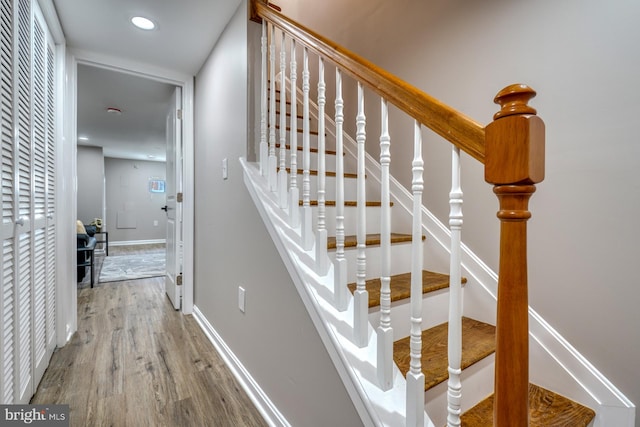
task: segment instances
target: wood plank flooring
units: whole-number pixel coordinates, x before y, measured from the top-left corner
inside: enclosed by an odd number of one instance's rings
[[[192,317],[183,315],[173,309],[164,292],[164,278],[155,278],[98,284],[92,289],[88,287],[88,279],[78,286],[78,331],[64,348],[57,349],[31,403],[36,404],[70,404],[71,426],[267,426],[265,422]],[[122,254],[141,249],[112,247],[109,254]]]

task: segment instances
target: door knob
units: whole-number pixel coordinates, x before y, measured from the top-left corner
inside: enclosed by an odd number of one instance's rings
[[[166,205],[163,207],[161,207],[161,210],[164,210],[166,213],[168,210],[168,206]]]

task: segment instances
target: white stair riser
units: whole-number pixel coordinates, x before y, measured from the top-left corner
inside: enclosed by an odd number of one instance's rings
[[[436,326],[448,321],[448,312],[449,296],[448,289],[443,289],[438,291],[423,295],[422,326],[422,331]],[[394,331],[394,341],[404,338],[410,335],[411,320],[411,311],[410,298],[392,303],[391,312],[391,325]],[[378,327],[380,315],[379,307],[371,308],[369,317],[370,322],[374,327]]]
[[[463,413],[488,396],[493,393],[494,377],[494,366],[495,356],[492,354],[471,366],[463,370],[461,375],[462,389],[462,411]],[[445,381],[425,392],[425,400],[426,410],[435,426],[440,426],[446,425],[447,409],[447,381]]]
[[[378,207],[368,207],[366,211],[367,218],[366,219],[366,233],[378,233],[380,229],[380,213],[381,209]],[[357,235],[357,207],[345,207],[345,217],[344,221],[345,235]],[[329,236],[336,236],[336,207],[332,206],[328,206],[326,209],[326,217],[325,221]],[[314,226],[314,230],[316,229],[318,208],[315,205],[312,209],[312,218]]]
[[[379,233],[381,221],[381,206],[371,206],[366,208],[366,234],[372,234]],[[345,206],[344,211],[344,219],[345,235],[356,235],[358,223],[357,207],[353,206]],[[328,236],[335,236],[336,210],[336,206],[326,206],[325,222],[328,232]],[[401,223],[401,218],[393,215],[394,211],[392,207],[391,214],[391,219],[392,229],[409,233],[405,226]],[[317,218],[318,206],[312,206],[312,219],[313,229],[317,230]]]
[[[336,169],[336,156],[332,154],[325,154],[325,170],[334,172]],[[309,170],[318,170],[318,153],[310,152],[310,163]],[[296,164],[297,162],[297,169],[303,170],[303,152],[299,150],[297,152]],[[290,150],[287,150],[285,160],[288,169],[290,166],[291,159],[290,156]],[[280,158],[280,150],[277,150],[278,163]]]
[[[345,200],[357,200],[357,180],[354,178],[344,178],[344,194]],[[325,176],[325,200],[336,200],[336,176]],[[315,175],[310,175],[310,200],[318,200],[317,189],[317,185],[318,177]],[[299,190],[300,197],[302,197],[302,174],[297,174],[297,186]]]
[[[396,244],[392,245],[391,256],[391,275],[404,273],[411,270],[411,245],[409,241],[406,243]],[[366,275],[366,279],[377,278],[381,276],[381,251],[380,246],[369,246],[366,251],[367,260]],[[354,283],[356,280],[357,248],[345,248],[345,257],[347,261],[347,283]],[[335,250],[329,250],[329,257],[332,261],[335,260]]]
[[[309,123],[311,131],[317,131],[318,125],[317,120],[310,118]],[[297,125],[298,129],[303,129],[303,118],[298,116],[297,121]],[[287,114],[286,119],[287,127],[291,127],[291,116]],[[279,111],[276,111],[276,122],[279,126],[280,120],[280,116]],[[302,106],[298,106],[298,115],[302,115]],[[290,106],[288,106],[287,111],[289,114],[290,110]]]
[[[325,150],[334,150],[335,146],[335,137],[329,133],[325,132]],[[317,148],[318,146],[319,135],[317,134],[317,130],[313,128],[309,136],[309,144],[311,148]],[[303,147],[303,133],[304,132],[300,131],[301,127],[299,127],[296,133],[297,137],[296,141],[298,147]],[[278,143],[280,142],[280,129],[276,127],[275,132],[275,142]],[[287,146],[290,144],[290,139],[291,131],[287,129],[285,137]],[[268,135],[270,134],[270,130],[267,130],[267,142],[268,140]],[[289,124],[286,125],[289,127]]]

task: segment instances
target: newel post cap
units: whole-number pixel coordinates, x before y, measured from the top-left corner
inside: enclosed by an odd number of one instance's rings
[[[489,183],[497,185],[524,184],[534,184],[540,182],[544,179],[545,146],[545,129],[544,122],[536,114],[536,110],[528,104],[529,100],[535,96],[536,92],[531,88],[522,84],[514,84],[503,89],[496,95],[494,102],[501,106],[501,110],[494,115],[494,121],[485,127],[486,146],[485,151],[485,180]]]

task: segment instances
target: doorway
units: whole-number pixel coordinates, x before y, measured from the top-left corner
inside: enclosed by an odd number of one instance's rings
[[[167,236],[166,215],[160,208],[165,205],[166,197],[161,191],[166,180],[165,170],[166,142],[165,135],[169,102],[175,99],[175,88],[182,90],[180,95],[183,143],[178,150],[183,164],[181,194],[190,194],[193,186],[192,169],[193,135],[192,106],[193,88],[192,77],[149,73],[144,67],[114,65],[87,59],[74,58],[77,96],[76,121],[77,134],[74,138],[77,150],[77,189],[78,216],[83,222],[97,218],[102,219],[104,230],[108,231],[110,244],[128,242],[151,244],[165,241]],[[94,156],[102,155],[104,167],[102,182],[93,185],[93,211],[86,211],[82,198],[84,182],[82,152],[93,152]],[[178,259],[191,260],[193,203],[186,199],[181,205],[186,218],[182,225],[182,244],[174,245],[183,250]],[[192,276],[192,265],[185,262],[180,270],[183,293],[182,313],[189,314],[193,307]],[[117,167],[130,169],[137,178],[127,177],[117,171]],[[144,195],[133,196],[133,187]],[[124,199],[123,189],[130,192]],[[157,170],[161,164],[162,174]],[[144,215],[145,208],[150,215]],[[145,207],[143,201],[150,202]]]

